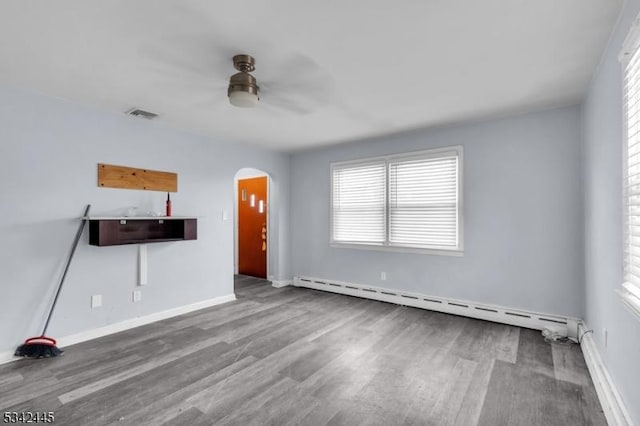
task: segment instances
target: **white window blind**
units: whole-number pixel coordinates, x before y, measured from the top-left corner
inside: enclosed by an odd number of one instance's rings
[[[624,193],[623,197],[624,203],[624,282],[622,286],[621,293],[623,300],[636,314],[640,315],[640,55],[636,40],[633,47],[624,54],[624,92],[625,132],[624,156],[623,185]]]
[[[331,242],[335,244],[356,244],[360,247],[369,246],[392,250],[407,249],[422,251],[445,251],[449,253],[462,251],[461,224],[461,146],[420,152],[332,164],[331,169],[332,188],[331,209]]]
[[[386,194],[385,171],[385,161],[380,161],[371,163],[353,166],[337,166],[332,169],[332,210],[333,240],[337,242],[354,243],[384,244],[385,239],[385,202]]]
[[[456,248],[458,240],[458,186],[457,153],[453,152],[432,158],[391,161],[389,165],[389,244],[410,247],[437,247]]]

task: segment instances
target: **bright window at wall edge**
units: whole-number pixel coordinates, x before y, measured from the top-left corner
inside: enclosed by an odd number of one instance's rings
[[[462,216],[462,188],[463,148],[459,146],[448,147],[344,162],[333,162],[330,167],[331,187],[330,244],[335,247],[411,252],[431,254],[463,255]]]
[[[636,18],[632,27],[623,44],[622,50],[619,56],[622,65],[623,75],[623,105],[624,111],[623,138],[623,210],[624,214],[623,227],[624,233],[623,260],[624,282],[618,291],[625,306],[640,319],[640,231],[640,166],[640,37],[640,18]]]
[[[640,318],[640,288],[630,283],[625,282],[619,292],[622,298],[625,305],[636,315]]]

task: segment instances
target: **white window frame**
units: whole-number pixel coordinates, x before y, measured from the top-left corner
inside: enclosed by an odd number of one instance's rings
[[[464,256],[464,247],[463,186],[463,149],[461,145],[447,147],[375,157],[371,157],[355,160],[335,162],[331,162],[329,171],[330,191],[329,215],[330,221],[330,247],[408,253],[460,256]],[[441,246],[420,247],[400,246],[389,244],[389,187],[390,183],[389,172],[389,162],[399,160],[416,160],[428,158],[438,158],[455,151],[458,160],[457,175],[457,222],[458,244],[453,248]],[[385,202],[385,242],[381,244],[355,243],[347,243],[334,240],[333,207],[334,196],[333,189],[333,183],[334,169],[343,167],[364,165],[380,161],[384,161],[386,165],[385,180],[386,187]]]
[[[627,280],[625,269],[629,263],[640,268],[640,260],[632,260],[631,249],[626,245],[631,245],[628,237],[630,233],[628,204],[630,196],[627,191],[628,185],[627,179],[629,170],[628,159],[628,151],[629,137],[628,133],[629,121],[627,103],[627,66],[636,58],[640,59],[640,15],[635,20],[623,44],[622,52],[620,52],[619,59],[622,65],[622,80],[623,84],[622,88],[623,112],[622,169],[623,181],[622,183],[623,193],[622,197],[623,201],[622,212],[623,210],[622,226],[623,236],[623,263],[622,267],[623,281],[621,288],[617,290],[624,304],[636,317],[640,319],[640,283],[633,283]],[[640,81],[636,87],[640,90]]]

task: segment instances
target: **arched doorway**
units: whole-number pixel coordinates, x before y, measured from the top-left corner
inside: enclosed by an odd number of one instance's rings
[[[269,275],[269,190],[270,178],[268,174],[261,170],[250,168],[243,168],[237,172],[234,181],[235,203],[235,273],[266,279]]]

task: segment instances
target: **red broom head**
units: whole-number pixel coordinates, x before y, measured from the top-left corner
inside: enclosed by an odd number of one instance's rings
[[[46,336],[40,336],[34,337],[25,340],[24,344],[20,345],[17,349],[14,355],[16,356],[36,358],[45,358],[54,357],[62,354],[64,352],[56,347],[56,340]]]

